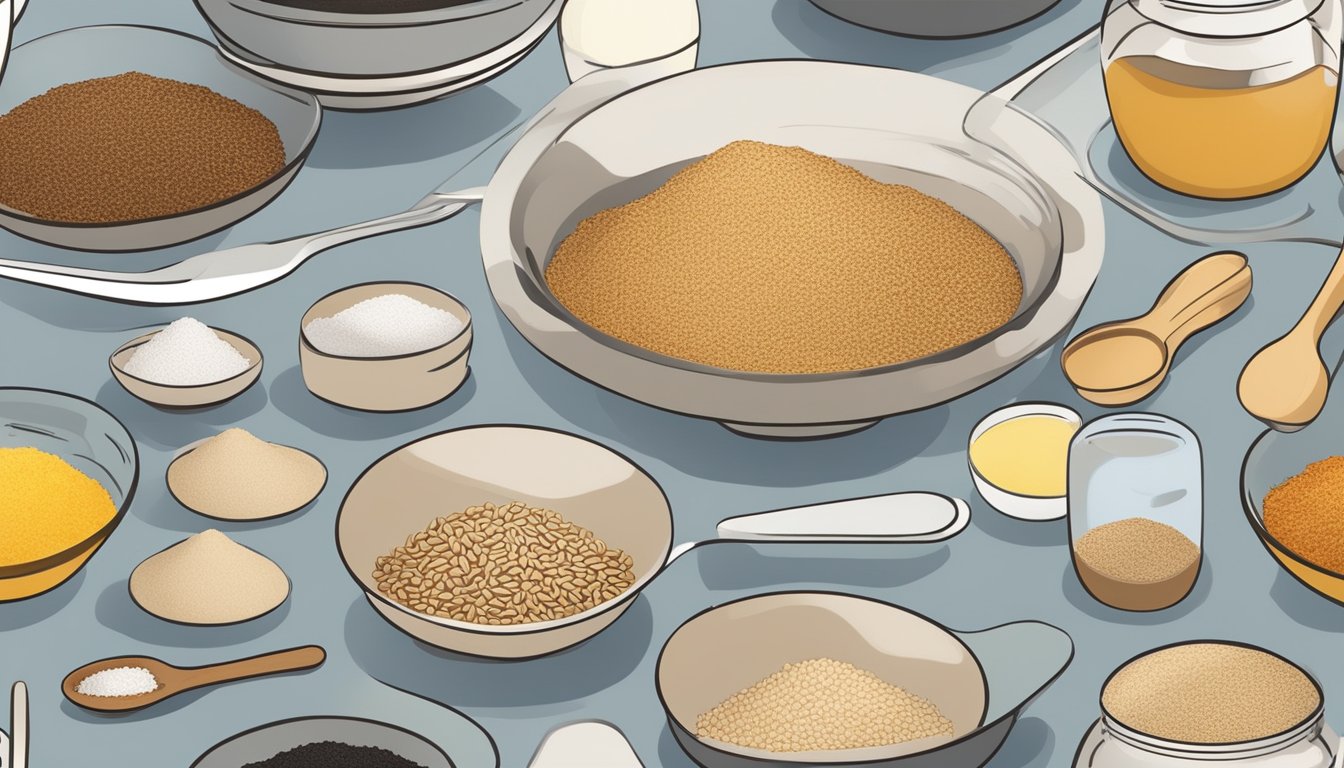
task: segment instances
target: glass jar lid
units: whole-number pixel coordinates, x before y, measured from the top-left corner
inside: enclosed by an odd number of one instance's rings
[[[1153,21],[1191,35],[1210,37],[1244,38],[1267,34],[1290,26],[1310,17],[1323,4],[1324,0],[1132,0],[1133,7],[1142,15]]]

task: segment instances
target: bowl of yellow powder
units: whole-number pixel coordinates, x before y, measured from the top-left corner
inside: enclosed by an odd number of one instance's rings
[[[138,452],[129,432],[117,419],[90,401],[62,393],[36,389],[0,388],[0,517],[0,601],[24,599],[49,591],[73,577],[103,544],[122,519],[134,493],[138,478]]]
[[[828,592],[782,592],[750,597],[711,608],[686,621],[668,640],[657,661],[656,686],[675,739],[697,764],[709,768],[739,768],[752,765],[865,765],[910,768],[983,765],[1000,748],[1021,710],[1068,666],[1074,648],[1065,632],[1040,622],[1019,622],[976,632],[957,632],[904,608],[864,597]]]
[[[1080,415],[1066,407],[1049,403],[1018,403],[992,412],[973,429],[968,443],[968,463],[976,489],[989,505],[1009,517],[1034,521],[1059,519],[1067,515],[1067,491],[1068,457],[1070,442],[1082,423]]]

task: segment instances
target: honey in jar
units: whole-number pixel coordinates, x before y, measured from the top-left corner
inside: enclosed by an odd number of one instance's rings
[[[1330,138],[1338,95],[1339,0],[1263,0],[1240,5],[1212,0],[1115,0],[1103,26],[1104,84],[1116,135],[1131,161],[1149,179],[1170,190],[1200,198],[1235,199],[1265,195],[1285,189],[1306,175],[1321,157]]]

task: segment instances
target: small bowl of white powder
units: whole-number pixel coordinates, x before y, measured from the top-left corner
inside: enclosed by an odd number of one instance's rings
[[[302,317],[300,333],[300,363],[306,385],[315,396],[337,405],[365,411],[390,412],[411,410],[435,404],[452,395],[466,381],[472,337],[471,318],[467,307],[451,295],[425,285],[406,282],[380,282],[352,286],[330,294],[317,301]]]
[[[173,409],[195,408],[218,405],[240,395],[258,380],[263,366],[262,354],[255,344],[240,335],[208,326],[190,317],[184,317],[165,327],[126,342],[110,356],[109,365],[115,379],[132,395],[155,406]]]

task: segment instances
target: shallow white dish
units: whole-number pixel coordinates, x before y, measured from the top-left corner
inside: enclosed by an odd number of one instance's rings
[[[1019,494],[1001,488],[986,479],[970,459],[970,447],[986,432],[993,427],[1016,418],[1032,415],[1050,416],[1071,423],[1075,430],[1081,428],[1082,420],[1078,413],[1066,407],[1048,403],[1029,402],[1014,404],[994,411],[981,420],[972,431],[968,443],[968,466],[978,493],[991,507],[1008,516],[1027,521],[1042,521],[1060,519],[1067,515],[1067,495],[1042,497]]]

